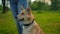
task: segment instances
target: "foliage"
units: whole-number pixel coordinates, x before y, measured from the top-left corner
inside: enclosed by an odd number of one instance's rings
[[[6,8],[5,6],[6,12],[10,10],[11,9],[6,6]],[[0,7],[0,12],[4,11],[1,9],[3,9],[1,4]]]
[[[51,5],[46,4],[43,2],[37,1],[39,2],[34,1],[33,4],[30,4],[32,10],[52,10],[57,11],[55,10],[60,10],[60,1],[58,0],[51,0]]]
[[[0,5],[0,12],[2,9],[2,5]]]
[[[34,10],[49,10],[50,8],[50,6],[46,4],[39,1],[39,2],[34,1],[32,5],[30,5],[33,11]]]
[[[51,8],[53,10],[60,10],[60,0],[50,0],[52,1]]]

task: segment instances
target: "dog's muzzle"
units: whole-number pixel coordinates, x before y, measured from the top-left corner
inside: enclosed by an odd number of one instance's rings
[[[24,19],[25,18],[19,19],[16,17],[15,18],[19,21],[23,21]]]
[[[20,19],[17,20],[19,21],[24,21],[24,18]]]

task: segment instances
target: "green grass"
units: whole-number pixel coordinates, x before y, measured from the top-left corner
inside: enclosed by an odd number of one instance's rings
[[[43,30],[45,34],[60,34],[60,12],[56,12],[46,11],[39,12],[35,11],[31,12],[33,13],[35,20]],[[5,14],[0,14],[0,34],[18,34],[17,29],[12,16],[11,13],[12,12],[8,12]]]

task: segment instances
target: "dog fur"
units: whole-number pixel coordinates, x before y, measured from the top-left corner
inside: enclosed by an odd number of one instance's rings
[[[31,9],[30,7],[27,7],[27,9],[24,9],[21,5],[20,9],[21,7],[21,11],[17,16],[18,20],[20,20],[24,18],[23,22],[25,23],[23,24],[26,24],[33,23],[31,24],[28,26],[23,26],[23,32],[21,33],[26,34],[44,34],[44,32],[42,30],[35,21],[32,20],[34,19],[34,18],[32,14]],[[31,22],[33,21],[34,23]]]

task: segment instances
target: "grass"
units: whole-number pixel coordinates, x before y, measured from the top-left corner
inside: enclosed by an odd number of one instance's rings
[[[45,34],[60,34],[60,12],[57,12],[45,11],[40,12],[34,11],[32,12],[35,18],[35,20],[43,30]],[[0,34],[18,34],[17,29],[12,16],[11,13],[12,12],[8,12],[5,14],[0,14]]]

